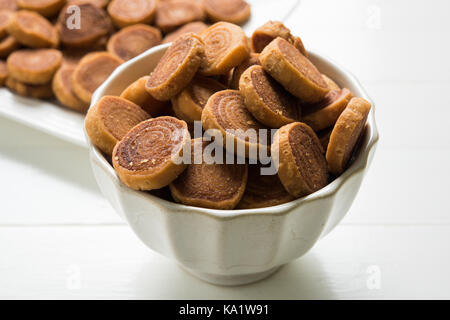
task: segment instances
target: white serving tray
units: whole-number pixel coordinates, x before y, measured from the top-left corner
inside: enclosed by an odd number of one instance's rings
[[[70,110],[60,106],[55,102],[22,97],[12,93],[7,88],[0,88],[0,116],[7,118],[44,132],[69,142],[80,146],[87,147],[83,131],[84,119],[84,115]],[[244,29],[249,36],[255,28],[269,20],[275,20],[284,21],[299,4],[301,0],[247,0],[252,6],[252,18],[245,24]]]

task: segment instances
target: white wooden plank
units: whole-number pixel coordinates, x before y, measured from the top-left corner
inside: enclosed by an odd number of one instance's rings
[[[319,242],[313,250],[304,257],[286,266],[269,279],[250,285],[238,287],[216,287],[197,280],[180,269],[176,264],[144,247],[127,227],[28,227],[0,228],[0,298],[37,298],[137,299],[307,299],[450,298],[450,276],[447,271],[450,267],[450,226],[340,226],[327,237]]]

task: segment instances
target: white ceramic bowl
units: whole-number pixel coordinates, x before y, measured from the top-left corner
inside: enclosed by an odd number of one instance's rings
[[[102,192],[121,217],[125,219],[137,236],[150,248],[174,260],[184,268],[201,279],[215,284],[228,285],[235,285],[253,282],[268,276],[281,266],[305,254],[322,237],[331,231],[347,213],[358,191],[365,173],[373,157],[378,138],[378,134],[372,109],[357,158],[346,172],[326,187],[306,197],[285,204],[267,208],[229,211],[192,207],[166,201],[147,193],[132,190],[121,183],[112,167],[103,156],[101,152],[89,142],[91,163],[98,184]],[[95,93],[92,100],[93,105],[104,95],[118,95],[131,83],[140,77],[150,73],[169,45],[163,45],[153,48],[120,66]],[[324,57],[311,52],[310,57],[320,71],[335,79],[340,86],[349,88],[355,95],[365,98],[373,103],[359,83],[351,74]]]

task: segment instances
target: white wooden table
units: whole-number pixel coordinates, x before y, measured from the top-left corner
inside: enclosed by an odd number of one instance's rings
[[[261,298],[290,299],[450,298],[450,207],[448,182],[450,178],[450,104],[446,96],[450,90],[450,47],[448,39],[450,2],[446,0],[428,2],[400,0],[393,1],[383,0],[302,0],[301,4],[288,18],[287,25],[301,36],[306,46],[328,55],[352,71],[362,82],[376,103],[376,114],[381,136],[379,147],[371,169],[349,214],[331,234],[321,241],[304,257],[288,265],[266,281],[242,287],[216,287],[202,282],[185,273],[169,260],[147,249],[120,220],[100,194],[91,173],[87,151],[39,132],[0,118],[0,298],[25,298],[200,299],[205,298],[228,299],[257,299]]]

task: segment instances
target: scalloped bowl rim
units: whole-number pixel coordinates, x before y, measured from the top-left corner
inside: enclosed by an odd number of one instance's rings
[[[96,161],[108,174],[115,184],[120,187],[121,191],[125,193],[132,193],[141,197],[146,200],[155,202],[173,212],[182,211],[189,211],[193,213],[203,214],[218,219],[231,219],[251,215],[278,215],[285,214],[305,203],[325,198],[331,197],[338,192],[348,179],[359,172],[364,171],[369,164],[369,156],[378,141],[379,136],[375,120],[375,105],[361,84],[353,74],[329,58],[325,55],[319,54],[312,50],[308,50],[309,55],[323,60],[337,70],[362,93],[361,97],[369,101],[372,106],[366,125],[367,135],[367,143],[361,147],[358,156],[348,169],[333,181],[323,188],[305,197],[294,200],[284,204],[264,208],[248,209],[221,210],[190,206],[177,203],[162,199],[147,192],[134,190],[128,187],[121,182],[116,174],[114,169],[105,158],[97,147],[93,146],[85,130],[85,135],[91,155],[91,161]],[[91,106],[95,104],[104,94],[104,93],[113,79],[121,75],[126,69],[131,68],[139,61],[147,59],[147,56],[151,55],[160,50],[166,49],[171,43],[155,46],[138,56],[120,65],[109,77],[95,92],[92,97]]]

